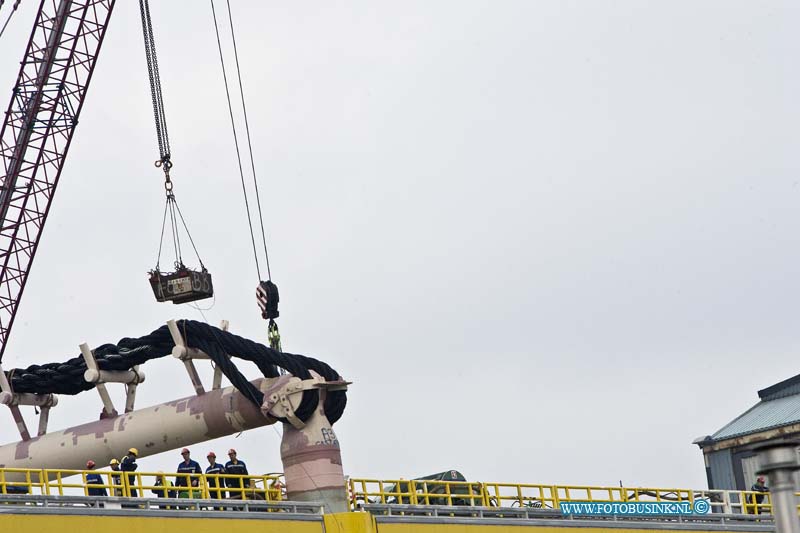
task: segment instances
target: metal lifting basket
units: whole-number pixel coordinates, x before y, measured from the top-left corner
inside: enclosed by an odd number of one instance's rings
[[[150,271],[150,284],[157,301],[162,302],[170,301],[174,304],[180,304],[213,297],[213,286],[211,274],[204,268],[199,271],[192,270],[181,264],[174,273],[163,273],[158,270]]]

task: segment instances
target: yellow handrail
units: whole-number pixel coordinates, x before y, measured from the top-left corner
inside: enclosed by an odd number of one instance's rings
[[[0,471],[0,494],[13,494],[22,491],[29,494],[34,494],[37,488],[39,494],[46,494],[46,489],[41,470],[17,468],[2,468]]]
[[[496,507],[530,507],[548,509],[560,509],[560,502],[608,501],[617,502],[648,502],[681,501],[694,503],[695,499],[708,499],[712,509],[716,512],[748,514],[771,513],[770,494],[748,491],[716,490],[694,490],[682,488],[614,487],[603,486],[557,485],[486,482],[431,481],[427,480],[349,478],[347,485],[351,508],[355,510],[367,504],[474,505]],[[757,501],[760,495],[762,502]]]
[[[694,490],[682,488],[610,487],[594,486],[424,480],[351,478],[346,482],[351,508],[357,509],[368,503],[394,504],[505,507],[530,507],[559,510],[561,502],[597,501],[630,502],[693,501],[706,498],[714,512],[746,514],[769,514],[772,508],[770,494],[750,491],[722,490]],[[0,468],[0,494],[89,495],[90,489],[104,490],[108,496],[171,496],[195,499],[232,499],[278,501],[284,500],[282,476],[278,474],[255,476],[188,474],[156,472],[129,472],[96,470]],[[102,484],[87,484],[88,474],[99,474]]]
[[[44,469],[0,468],[0,494],[79,495],[89,496],[89,489],[105,490],[108,496],[121,496],[126,497],[152,495],[163,497],[173,496],[197,499],[234,499],[279,501],[284,500],[282,474],[240,476],[236,475],[216,475],[152,472],[129,472],[102,470]],[[99,474],[103,484],[87,484],[88,474]]]

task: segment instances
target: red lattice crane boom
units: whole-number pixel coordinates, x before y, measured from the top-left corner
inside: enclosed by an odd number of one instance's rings
[[[116,0],[42,0],[0,132],[0,155],[3,163],[0,191],[0,361],[3,355],[8,338],[42,233],[55,191],[86,95],[114,5]]]

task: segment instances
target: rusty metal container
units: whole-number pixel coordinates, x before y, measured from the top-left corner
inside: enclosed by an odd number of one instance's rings
[[[185,303],[213,297],[213,285],[211,275],[207,270],[196,271],[182,266],[172,273],[163,273],[157,270],[150,271],[150,284],[157,301],[162,302],[171,301],[175,304]]]

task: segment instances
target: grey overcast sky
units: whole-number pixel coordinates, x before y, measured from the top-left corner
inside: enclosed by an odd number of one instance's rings
[[[232,1],[274,276],[282,292],[280,326],[287,351],[320,357],[353,382],[345,415],[337,425],[346,475],[375,478],[413,477],[453,468],[472,480],[534,483],[706,487],[703,461],[692,439],[713,432],[756,402],[756,390],[797,374],[800,243],[799,75],[800,3],[788,1],[681,0],[293,2]],[[155,262],[163,204],[162,178],[152,164],[157,151],[137,2],[119,1],[115,11],[4,360],[6,368],[68,359],[84,341],[93,346],[151,332],[170,318],[203,319],[196,309],[155,303],[145,275]],[[204,314],[213,325],[225,318],[240,335],[266,342],[266,328],[254,303],[255,272],[208,2],[151,2],[173,154],[177,197],[217,288],[215,306]],[[194,447],[194,457],[236,446],[254,473],[280,471],[279,428],[266,428]],[[0,93],[9,97],[38,2],[24,2],[0,42]],[[147,364],[138,405],[150,405],[193,393],[181,364],[167,359]],[[53,430],[96,419],[101,407],[96,393],[62,400],[50,417]],[[140,460],[140,470],[175,469],[177,452]],[[8,412],[0,412],[3,442],[18,440]]]

